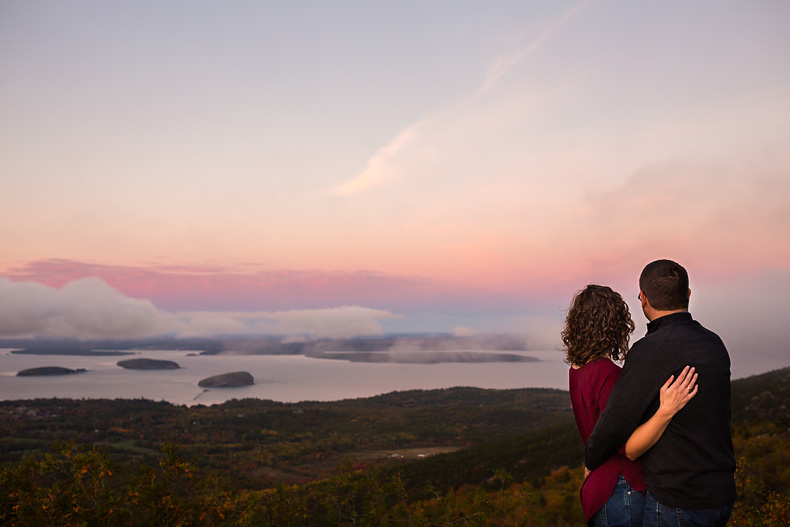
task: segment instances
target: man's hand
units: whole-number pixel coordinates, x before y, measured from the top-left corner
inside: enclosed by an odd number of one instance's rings
[[[637,459],[656,444],[674,416],[679,411],[697,394],[698,388],[696,382],[698,377],[693,367],[686,366],[675,380],[674,374],[664,383],[660,390],[660,407],[651,418],[636,429],[629,438],[625,446],[625,455],[632,460]]]

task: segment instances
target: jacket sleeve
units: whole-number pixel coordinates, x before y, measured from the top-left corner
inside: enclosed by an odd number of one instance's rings
[[[659,396],[659,389],[665,378],[657,386],[653,378],[658,375],[650,361],[651,355],[650,350],[638,349],[636,343],[627,356],[622,372],[609,397],[605,408],[597,422],[591,435],[585,446],[585,465],[591,470],[598,468],[625,443],[632,433],[641,423],[646,411]]]

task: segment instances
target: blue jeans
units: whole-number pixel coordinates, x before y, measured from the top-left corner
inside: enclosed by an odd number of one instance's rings
[[[644,527],[725,527],[733,510],[733,503],[720,508],[692,510],[669,507],[658,503],[648,491],[645,500]]]
[[[644,504],[644,493],[633,490],[624,477],[620,474],[613,493],[604,505],[590,520],[591,524],[595,527],[642,527]]]

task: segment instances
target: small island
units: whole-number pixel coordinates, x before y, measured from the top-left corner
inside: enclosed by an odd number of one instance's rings
[[[234,372],[217,375],[199,381],[198,386],[203,387],[236,387],[252,385],[254,384],[254,378],[250,373],[242,371],[243,372]]]
[[[84,373],[86,370],[82,368],[76,369],[71,369],[63,367],[51,366],[47,367],[39,367],[22,370],[15,375],[20,376],[50,376],[67,375],[80,373]]]
[[[144,370],[165,370],[180,369],[180,365],[176,362],[165,360],[160,360],[141,358],[136,359],[131,359],[119,361],[117,365],[125,369]]]

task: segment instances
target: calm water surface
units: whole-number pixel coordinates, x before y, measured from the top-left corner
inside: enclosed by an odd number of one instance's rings
[[[254,355],[189,356],[187,351],[164,351],[134,350],[134,355],[100,357],[10,354],[10,350],[0,350],[0,400],[43,398],[143,398],[166,401],[177,404],[215,404],[234,398],[257,398],[288,402],[312,400],[326,401],[365,397],[401,390],[442,388],[458,386],[505,389],[509,388],[542,387],[567,389],[567,369],[560,351],[522,352],[541,361],[535,362],[409,364],[387,363],[361,363],[311,358],[300,355],[274,356]],[[255,379],[255,385],[245,387],[204,390],[196,385],[200,379],[231,371],[248,371]],[[154,371],[127,370],[117,366],[117,362],[129,358],[167,359],[177,362],[182,369]],[[19,370],[45,366],[60,366],[73,369],[84,368],[88,372],[74,375],[37,377],[15,377]]]
[[[533,387],[567,389],[567,369],[560,351],[513,352],[537,358],[540,362],[461,363],[421,364],[375,363],[355,363],[337,360],[316,359],[299,355],[277,356],[254,355],[189,356],[187,351],[165,351],[133,350],[134,355],[99,357],[12,354],[6,349],[0,349],[0,400],[44,398],[142,398],[167,401],[176,404],[216,404],[230,399],[255,398],[287,402],[310,401],[330,401],[363,397],[411,389],[431,389],[464,386],[498,389]],[[255,385],[245,387],[204,390],[197,386],[199,380],[210,376],[233,371],[248,371],[255,379]],[[789,366],[790,362],[786,358],[742,361],[733,356],[733,379]],[[118,367],[116,362],[130,358],[172,359],[182,367],[178,370],[149,371],[129,370]],[[60,366],[73,369],[84,368],[89,372],[75,375],[47,377],[16,377],[17,372],[24,369],[44,366]]]

